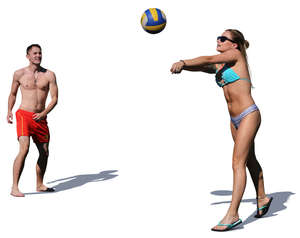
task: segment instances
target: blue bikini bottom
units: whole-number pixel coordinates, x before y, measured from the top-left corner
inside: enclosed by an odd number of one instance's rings
[[[259,110],[257,106],[254,104],[250,106],[246,109],[239,115],[235,117],[231,117],[231,120],[234,125],[237,130],[242,119],[250,113],[256,111],[258,111]]]

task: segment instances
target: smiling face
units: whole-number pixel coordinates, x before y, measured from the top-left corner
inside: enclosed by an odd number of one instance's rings
[[[42,58],[42,53],[40,48],[39,47],[33,46],[29,51],[26,57],[27,57],[27,58],[30,62],[31,63],[36,65],[40,65]]]
[[[229,39],[230,40],[225,40],[223,43],[219,38],[217,41],[217,46],[216,50],[221,53],[222,53],[228,50],[232,49],[236,49],[238,47],[237,43],[231,42],[232,38],[231,33],[228,31],[224,31],[226,32],[223,32],[222,36],[223,36]]]

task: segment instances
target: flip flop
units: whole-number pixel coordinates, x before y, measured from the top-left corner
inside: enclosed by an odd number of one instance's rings
[[[55,189],[53,188],[48,188],[45,190],[40,190],[37,192],[55,192]]]
[[[224,231],[228,231],[232,229],[243,222],[242,221],[240,218],[239,220],[230,224],[223,224],[219,223],[218,226],[227,226],[226,229],[222,230],[212,228],[211,230],[214,231],[222,232]]]
[[[257,208],[257,215],[256,213],[255,218],[260,218],[264,216],[268,211],[270,207],[271,203],[273,199],[273,197],[271,197],[268,203],[260,208]],[[259,212],[262,211],[262,212],[260,215]]]

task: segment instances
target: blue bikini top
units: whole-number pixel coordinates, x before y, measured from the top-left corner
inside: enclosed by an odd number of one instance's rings
[[[216,77],[216,84],[217,82],[218,86],[223,87],[228,84],[232,83],[238,80],[246,80],[250,82],[251,84],[251,81],[247,78],[240,78],[240,76],[234,72],[231,68],[226,65],[224,65],[220,70],[218,69],[216,70],[216,74],[215,79]]]

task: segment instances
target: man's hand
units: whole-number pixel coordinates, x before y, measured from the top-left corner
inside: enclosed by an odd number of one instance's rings
[[[12,112],[8,112],[7,115],[7,122],[10,124],[14,123],[13,122],[13,113]]]
[[[185,65],[183,61],[179,61],[179,62],[174,63],[171,68],[170,70],[171,72],[176,74],[181,73],[182,70],[184,66]]]
[[[37,122],[41,120],[45,119],[46,115],[44,112],[40,112],[42,113],[34,113],[32,119],[33,117],[33,120],[37,121]]]

